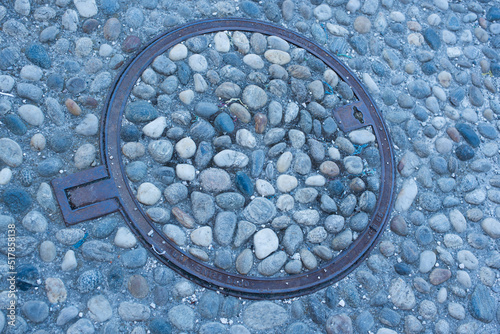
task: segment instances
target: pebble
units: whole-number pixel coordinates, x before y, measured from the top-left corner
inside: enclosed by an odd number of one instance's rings
[[[132,248],[137,244],[137,240],[136,238],[128,228],[124,227],[120,227],[117,231],[117,232],[114,239],[114,244],[119,247],[122,248]]]
[[[161,197],[161,192],[154,184],[147,182],[145,182],[140,185],[137,191],[137,198],[140,203],[147,205],[153,205],[157,203],[160,199]]]
[[[486,287],[478,283],[471,296],[470,303],[470,310],[473,317],[483,322],[488,323],[492,321],[495,317],[495,309],[496,303],[489,288]]]
[[[258,331],[271,329],[283,325],[288,319],[288,314],[286,310],[281,306],[269,301],[260,301],[252,303],[247,307],[243,310],[243,323],[254,330],[258,330]]]
[[[108,320],[112,317],[112,308],[109,302],[105,296],[101,295],[96,295],[89,299],[87,303],[87,307],[89,311],[89,317],[94,320],[98,322],[104,322]]]
[[[392,280],[389,292],[391,296],[391,300],[394,305],[399,308],[405,310],[410,310],[416,305],[416,301],[414,293],[411,287],[405,281],[400,278]]]
[[[31,300],[24,303],[22,307],[22,311],[26,318],[35,323],[40,323],[44,321],[48,317],[49,313],[49,307],[45,302],[33,300]]]
[[[118,308],[118,313],[121,319],[125,321],[144,321],[149,319],[151,313],[150,309],[146,306],[138,303],[128,302],[121,302]]]

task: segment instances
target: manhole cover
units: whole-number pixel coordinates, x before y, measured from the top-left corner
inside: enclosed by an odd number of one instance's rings
[[[313,292],[341,279],[358,266],[376,244],[384,229],[392,203],[395,178],[392,147],[386,127],[372,99],[350,70],[320,46],[295,32],[267,23],[237,18],[208,20],[187,24],[158,37],[128,62],[115,81],[107,98],[101,121],[101,166],[54,180],[52,184],[66,224],[71,225],[118,211],[122,213],[130,228],[152,254],[176,271],[201,285],[233,295],[256,299],[288,298]],[[168,93],[178,95],[182,103],[169,103]],[[232,48],[237,52],[228,53],[221,66],[216,59]],[[156,91],[167,92],[162,99],[156,97]]]

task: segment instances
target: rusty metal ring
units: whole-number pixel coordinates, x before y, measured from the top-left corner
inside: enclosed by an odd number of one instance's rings
[[[240,18],[225,18],[204,20],[186,24],[156,37],[125,65],[115,80],[108,94],[101,120],[100,150],[103,165],[51,181],[65,221],[68,226],[114,212],[120,211],[132,231],[155,257],[179,273],[200,285],[232,295],[254,299],[278,299],[294,297],[314,292],[346,276],[364,260],[375,246],[387,223],[392,205],[395,182],[395,171],[392,144],[385,124],[373,100],[352,72],[341,63],[338,59],[316,43],[288,29],[265,22]],[[332,111],[342,131],[350,131],[371,125],[377,141],[381,162],[380,176],[381,180],[377,203],[367,227],[349,247],[336,257],[319,268],[300,274],[276,278],[253,277],[230,273],[207,265],[179,249],[158,230],[142,210],[129,186],[120,157],[120,131],[122,116],[131,90],[142,73],[156,57],[175,45],[197,35],[228,30],[237,30],[277,36],[315,55],[338,74],[352,89],[359,101]]]

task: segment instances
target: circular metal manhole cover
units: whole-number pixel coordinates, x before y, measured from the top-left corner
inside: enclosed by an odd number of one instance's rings
[[[104,165],[54,180],[52,184],[66,224],[71,225],[118,211],[122,213],[132,231],[155,257],[178,272],[201,285],[237,296],[256,299],[288,298],[314,292],[346,276],[366,258],[380,237],[390,214],[393,198],[395,172],[392,147],[387,129],[375,104],[353,73],[322,47],[295,32],[268,23],[237,18],[205,20],[184,25],[157,37],[125,65],[112,86],[106,102],[101,121],[101,158]],[[341,81],[353,91],[353,98],[325,111],[334,119],[339,132],[346,136],[362,133],[370,138],[366,144],[360,143],[359,149],[369,145],[379,159],[375,175],[379,179],[373,190],[376,203],[361,209],[366,221],[359,230],[348,231],[352,237],[344,247],[327,256],[318,251],[319,263],[312,267],[268,273],[263,270],[256,270],[257,264],[252,264],[253,270],[244,271],[232,265],[223,269],[214,262],[212,244],[205,250],[196,248],[199,244],[174,243],[175,238],[169,237],[153,219],[146,204],[138,202],[136,184],[126,176],[125,167],[130,160],[122,152],[120,133],[123,124],[127,124],[125,111],[132,104],[131,94],[146,69],[151,66],[154,60],[178,44],[192,37],[226,31],[264,34],[278,37],[306,51],[336,73]],[[367,178],[367,168],[360,165],[361,171],[348,173],[341,171],[338,176],[345,183],[349,182],[351,190],[359,196],[365,188],[363,178]],[[183,224],[182,217],[186,213],[176,205],[171,226],[177,231],[186,231],[188,237],[196,227],[213,226],[213,217],[208,221]],[[253,220],[247,209],[251,206],[258,210],[260,205],[267,205],[274,195],[261,193],[264,197],[257,197],[234,185],[231,190],[239,189],[245,196],[246,207],[241,214],[244,219]],[[298,245],[307,251],[301,255],[313,254],[307,249],[319,246],[324,239],[331,243],[336,233],[343,233],[342,229],[320,227],[320,234],[331,232],[315,239],[310,238]],[[225,248],[237,253],[255,251],[252,239],[248,236],[239,244],[214,240],[213,245],[217,250]],[[283,239],[283,227],[257,219],[249,224],[259,230]],[[199,190],[209,192],[202,184],[185,182],[190,188],[190,195]],[[238,103],[243,109],[245,105],[241,100],[227,97],[220,106],[226,108],[232,103]],[[294,220],[300,225],[310,211],[303,210]],[[207,165],[205,171],[214,167],[230,167],[216,161],[211,165]],[[171,159],[167,159],[170,166],[180,165],[182,159]],[[286,254],[282,251],[284,258],[297,261],[297,254]],[[233,180],[241,175],[234,169],[228,168]],[[243,122],[238,129],[249,132],[247,122]],[[304,199],[303,203],[311,207],[320,205]],[[282,188],[277,190],[290,198],[289,191]],[[362,160],[353,156],[361,152],[351,152],[347,158]],[[212,122],[220,110],[206,118]],[[256,256],[260,264],[268,254]],[[344,199],[345,194],[337,194],[339,202]],[[251,145],[245,148],[250,155],[253,150]],[[283,153],[283,148],[277,147],[277,153]],[[153,139],[159,139],[161,135],[155,134]],[[254,134],[262,134],[256,128]],[[355,197],[354,203],[361,203]],[[327,89],[333,89],[326,83]],[[304,226],[310,232],[312,228]],[[353,210],[348,215],[353,216]]]

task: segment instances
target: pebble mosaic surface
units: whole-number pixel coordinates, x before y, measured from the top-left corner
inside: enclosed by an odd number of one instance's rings
[[[500,327],[499,286],[500,195],[499,152],[500,1],[484,0],[286,0],[282,1],[134,0],[13,0],[0,3],[0,333],[329,333],[493,333]],[[355,72],[373,96],[386,121],[394,143],[397,165],[395,206],[386,232],[368,259],[344,280],[313,294],[299,298],[271,301],[253,301],[232,297],[197,286],[156,261],[137,240],[120,215],[112,215],[66,228],[49,185],[52,179],[99,165],[99,120],[108,88],[125,62],[158,33],[198,19],[230,16],[265,20],[296,30],[334,53]],[[341,133],[323,112],[348,99],[349,90],[314,59],[272,37],[233,33],[208,35],[173,48],[143,73],[133,92],[122,126],[123,158],[132,187],[150,217],[172,239],[194,255],[234,272],[250,267],[248,275],[288,275],[291,269],[307,271],[306,263],[325,261],[315,247],[323,246],[335,253],[334,239],[349,230],[355,236],[355,216],[366,212],[361,205],[364,192],[377,193],[368,176],[348,171],[349,164],[376,171],[376,142],[360,150],[353,133]],[[16,236],[16,264],[15,323],[10,320],[8,233],[14,223]],[[265,222],[243,216],[252,201],[264,201],[275,214]],[[293,213],[302,210],[316,210],[322,218],[315,227],[299,224]],[[190,206],[204,201],[213,203],[214,212],[206,222]],[[263,263],[272,256],[281,256],[279,271],[262,273]],[[330,232],[326,220],[331,216],[344,218],[344,231]],[[286,192],[278,186],[280,175],[297,179],[297,187]],[[259,249],[257,241],[277,235],[278,249]],[[329,160],[339,168],[338,177],[328,177],[320,165]],[[328,233],[321,243],[310,242],[310,233],[321,226]],[[282,211],[277,199],[288,194],[294,202],[294,210]],[[312,161],[309,173],[300,174],[296,169],[298,157]],[[255,160],[260,149],[266,159],[259,174],[252,174]],[[304,238],[295,245],[284,237],[293,227]],[[341,204],[352,195],[356,198],[352,216]],[[238,267],[238,257],[251,257],[254,266]],[[193,229],[180,224],[184,212],[192,216]],[[217,223],[234,228],[234,235],[217,231]],[[249,238],[237,239],[242,220],[246,226]],[[318,192],[312,203],[301,203],[296,197],[308,196]],[[213,132],[212,138],[195,137],[193,130]],[[227,189],[212,183],[213,177],[225,178]],[[336,178],[348,193],[343,199]],[[287,122],[286,116],[297,112],[295,120]],[[239,205],[241,209],[226,209],[223,205]],[[187,199],[174,203],[182,192]],[[212,244],[202,245],[212,233]],[[369,131],[354,135],[369,138]],[[345,161],[360,158],[364,164]],[[217,250],[224,254],[218,263]],[[322,150],[324,159],[314,155]],[[328,201],[331,212],[323,210]],[[290,187],[292,178],[282,183]]]
[[[351,88],[317,58],[277,37],[235,31],[195,37],[175,46],[153,60],[151,67],[145,70],[133,90],[125,111],[121,134],[126,173],[134,193],[148,215],[170,240],[202,261],[207,261],[219,268],[242,274],[270,276],[299,273],[303,270],[313,269],[330,260],[349,245],[366,227],[375,206],[379,182],[376,169],[380,163],[374,135],[369,127],[342,134],[333,116],[335,108],[356,101]],[[179,90],[180,105],[170,95]]]

